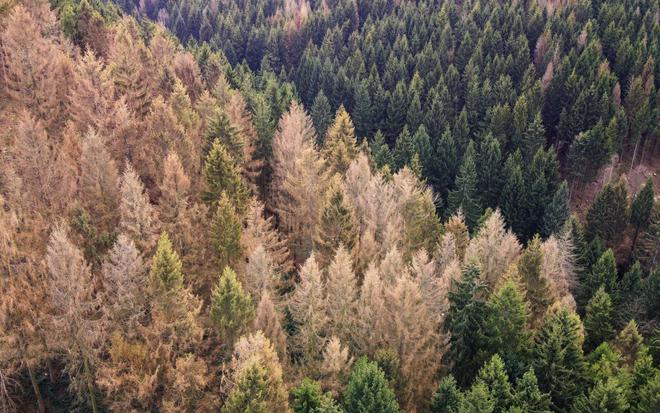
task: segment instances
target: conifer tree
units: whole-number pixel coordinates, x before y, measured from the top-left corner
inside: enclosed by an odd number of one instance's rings
[[[273,302],[270,297],[270,293],[266,290],[261,293],[261,297],[256,310],[254,324],[255,331],[261,331],[270,341],[277,352],[280,360],[286,360],[286,337],[282,326],[281,317]]]
[[[463,271],[463,277],[461,281],[457,282],[449,293],[450,308],[443,325],[443,331],[450,334],[450,347],[443,357],[443,361],[449,364],[452,373],[460,385],[468,385],[484,361],[477,355],[483,341],[483,323],[487,307],[480,297],[485,288],[479,279],[480,273],[479,268],[474,264],[468,264]]]
[[[322,267],[326,265],[334,255],[336,250],[342,245],[350,252],[355,246],[358,238],[358,233],[359,229],[357,225],[354,209],[347,196],[343,185],[339,176],[335,176],[330,185],[327,191],[324,202],[321,208],[321,214],[314,243],[319,263]]]
[[[144,187],[138,175],[131,165],[127,163],[126,168],[122,176],[120,184],[120,195],[121,197],[119,206],[120,216],[120,229],[126,234],[131,237],[142,250],[146,252],[152,247],[155,240],[154,232],[156,222],[154,210],[149,201],[148,197],[144,191]]]
[[[649,177],[641,190],[635,195],[630,208],[630,220],[635,229],[631,246],[631,254],[635,247],[639,233],[647,228],[649,223],[653,206],[654,191],[653,190],[653,182],[650,177]]]
[[[202,194],[202,200],[212,207],[216,206],[221,197],[223,190],[236,209],[240,214],[247,208],[248,194],[248,190],[243,183],[235,161],[218,139],[215,139],[207,156],[204,165],[204,171],[205,188]]]
[[[462,413],[493,413],[495,410],[496,402],[493,396],[488,389],[483,383],[475,383],[465,394],[461,402],[459,411]]]
[[[356,85],[353,95],[353,110],[352,110],[354,122],[356,126],[356,132],[359,138],[369,136],[373,133],[374,119],[374,110],[368,88],[368,85],[366,79]]]
[[[589,301],[586,308],[586,314],[584,320],[584,325],[586,334],[585,347],[588,350],[594,350],[599,344],[608,340],[613,337],[614,333],[612,322],[613,314],[612,302],[610,297],[605,291],[604,286],[601,286]]]
[[[454,190],[450,191],[448,197],[448,203],[450,211],[455,212],[460,209],[465,217],[466,224],[472,229],[475,225],[481,214],[481,207],[478,200],[477,185],[477,171],[475,161],[475,153],[474,142],[470,141],[465,152],[462,164],[455,181]]]
[[[318,147],[323,146],[323,142],[327,131],[332,122],[332,113],[330,104],[322,89],[320,90],[315,98],[311,108],[311,117],[317,132],[318,142],[316,142]]]
[[[343,406],[346,413],[378,412],[387,413],[398,413],[400,410],[394,394],[390,388],[382,370],[374,363],[364,357],[356,362],[345,390],[343,394]]]
[[[452,375],[449,375],[442,379],[437,390],[434,394],[429,407],[430,413],[459,413],[462,402],[463,395],[461,391],[457,386],[456,381]]]
[[[524,299],[513,280],[508,280],[496,291],[490,296],[487,302],[487,316],[485,324],[486,343],[491,354],[499,354],[504,360],[511,371],[515,371],[519,366],[524,365],[531,349],[530,333],[526,330],[529,316]]]
[[[538,323],[543,317],[548,306],[551,304],[552,300],[549,282],[541,272],[541,268],[543,257],[540,238],[537,235],[528,245],[518,264],[518,269],[525,284],[526,298],[531,306],[531,315],[534,323]]]
[[[625,387],[620,381],[615,378],[609,378],[608,380],[598,382],[593,388],[589,390],[588,395],[580,397],[576,401],[572,411],[578,413],[582,413],[598,411],[605,411],[615,413],[623,413],[629,411],[630,405],[627,400]]]
[[[304,378],[300,384],[291,391],[292,407],[293,413],[338,413],[341,411],[332,398],[330,393],[323,393],[319,383],[308,378]]]
[[[248,366],[244,367],[240,374],[236,383],[222,409],[222,413],[261,413],[269,411],[269,405],[268,401],[270,393],[270,387],[269,378],[265,368],[255,362],[251,362]]]
[[[615,184],[607,184],[597,196],[587,213],[586,226],[586,232],[588,237],[592,238],[597,236],[607,243],[614,242],[618,240],[622,237],[628,221],[627,216],[627,192],[624,182],[620,181]]]
[[[405,165],[409,165],[415,153],[415,150],[413,138],[407,125],[405,125],[402,131],[398,136],[396,140],[394,154],[395,165],[397,169],[401,168]]]
[[[523,174],[522,157],[520,152],[516,151],[508,157],[504,170],[505,181],[500,198],[500,204],[504,218],[507,224],[515,234],[523,234],[527,223],[524,205],[525,206],[527,202],[527,192]]]
[[[504,363],[499,355],[495,354],[479,371],[472,386],[481,384],[485,385],[494,400],[495,404],[494,412],[505,412],[513,400],[513,393],[505,367]]]
[[[569,195],[568,184],[564,180],[554,194],[550,203],[546,205],[541,228],[542,235],[545,237],[549,237],[551,235],[558,235],[562,230],[570,215]]]
[[[477,162],[479,166],[477,169],[479,197],[483,206],[492,207],[494,208],[497,204],[501,189],[502,183],[501,168],[502,156],[499,141],[493,137],[491,133],[487,133],[484,137],[480,144],[479,152],[477,156]]]
[[[373,139],[370,144],[372,158],[377,168],[382,168],[387,165],[391,167],[394,166],[394,158],[385,140],[385,137],[379,129],[375,134]]]
[[[587,275],[581,286],[581,293],[578,297],[582,303],[586,304],[602,285],[608,294],[613,294],[617,292],[617,270],[613,250],[609,249],[603,253]]]
[[[428,178],[429,182],[440,196],[446,198],[449,188],[452,187],[457,170],[458,165],[458,161],[456,145],[453,137],[448,126],[438,139],[434,141],[432,168]]]
[[[219,268],[224,268],[236,264],[242,256],[241,233],[242,235],[242,224],[234,206],[224,190],[220,195],[210,228],[210,244],[215,255],[215,259]]]
[[[354,126],[350,117],[343,106],[340,106],[336,113],[333,124],[329,128],[323,146],[322,154],[327,161],[329,170],[333,173],[345,173],[352,160],[356,157],[358,152]]]
[[[578,316],[566,309],[560,309],[554,314],[546,318],[537,335],[533,353],[533,367],[537,375],[540,389],[544,392],[548,392],[551,398],[551,408],[556,411],[563,412],[569,411],[573,403],[582,392],[584,388],[585,373],[585,365],[580,334],[581,324]]]
[[[204,136],[204,146],[202,149],[202,155],[205,159],[213,147],[216,140],[224,147],[235,162],[239,165],[243,162],[244,147],[246,144],[243,140],[238,130],[231,122],[226,112],[221,110],[216,110],[210,119],[208,119]]]
[[[325,286],[325,296],[323,305],[328,322],[328,331],[333,335],[347,343],[350,338],[352,327],[352,312],[354,311],[355,291],[356,285],[355,276],[352,269],[352,261],[348,251],[340,244],[334,257],[328,268]]]
[[[533,369],[531,369],[524,373],[522,377],[517,380],[514,391],[513,405],[525,412],[550,413],[550,398],[548,394],[541,392],[538,386],[538,381]]]
[[[236,274],[230,267],[226,266],[212,292],[209,315],[214,327],[223,341],[230,349],[235,340],[244,332],[245,332],[252,321],[254,316],[254,305],[249,295],[244,291],[242,286],[238,280]]]

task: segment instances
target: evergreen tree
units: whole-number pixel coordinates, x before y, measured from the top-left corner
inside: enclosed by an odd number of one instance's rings
[[[552,301],[549,283],[545,276],[541,271],[543,256],[542,245],[540,237],[536,236],[528,245],[525,251],[519,260],[518,267],[521,277],[525,285],[526,297],[531,306],[531,313],[532,319],[536,324],[542,319],[548,307]]]
[[[234,160],[217,138],[214,142],[206,158],[203,171],[205,183],[205,188],[202,194],[202,200],[212,207],[216,206],[221,197],[221,193],[224,191],[239,213],[243,211],[247,208],[248,190],[243,183],[238,169]]]
[[[489,298],[487,302],[487,315],[485,326],[485,332],[487,347],[491,354],[499,354],[505,361],[510,371],[522,371],[531,350],[530,334],[527,330],[528,312],[524,298],[518,290],[514,281],[508,280],[495,292]]]
[[[488,391],[493,398],[495,403],[494,412],[505,412],[513,400],[513,395],[508,376],[506,372],[504,363],[499,355],[495,354],[479,371],[475,379],[474,385],[484,384]]]
[[[520,152],[516,151],[508,157],[504,170],[505,181],[500,198],[500,204],[503,215],[507,224],[515,234],[523,234],[527,224],[527,219],[525,211],[525,206],[528,200],[525,182],[523,174],[522,157]]]
[[[432,154],[433,158],[428,178],[429,182],[440,196],[445,197],[453,183],[457,168],[458,161],[455,142],[448,126],[442,134],[439,139],[435,140]]]
[[[266,369],[255,362],[251,362],[248,366],[244,367],[231,391],[227,400],[222,408],[222,413],[265,413],[271,411],[268,402],[271,384]]]
[[[546,318],[537,335],[533,353],[533,368],[537,374],[540,390],[550,393],[552,409],[559,412],[568,412],[574,402],[583,391],[585,383],[585,365],[580,334],[581,324],[578,316],[566,309],[560,309],[554,314]]]
[[[579,413],[604,412],[621,413],[629,411],[630,405],[627,400],[625,387],[620,381],[615,378],[609,378],[608,380],[599,382],[589,391],[588,395],[580,397],[576,402],[572,411]]]
[[[394,167],[394,158],[389,147],[385,141],[385,137],[380,130],[375,134],[373,139],[370,144],[372,158],[377,168],[382,168],[385,166]]]
[[[414,154],[416,153],[414,145],[413,137],[410,133],[409,129],[407,125],[405,125],[402,131],[397,138],[395,146],[394,155],[395,165],[397,169],[399,169],[406,165],[409,165],[411,161]]]
[[[461,391],[457,386],[456,381],[452,375],[449,375],[442,379],[437,390],[434,394],[429,407],[430,413],[459,413],[463,395]]]
[[[496,401],[486,386],[482,383],[475,383],[465,395],[461,402],[461,406],[458,412],[465,413],[495,413]]]
[[[541,392],[538,386],[538,381],[533,369],[531,369],[524,373],[522,377],[517,380],[514,392],[514,400],[513,405],[521,409],[522,412],[547,413],[550,413],[550,398],[548,394]]]
[[[595,349],[599,344],[612,338],[614,334],[612,322],[613,314],[612,301],[602,285],[589,301],[586,310],[586,314],[584,320],[584,325],[586,334],[585,349],[589,351]]]
[[[479,191],[479,195],[483,206],[491,207],[493,208],[497,206],[502,184],[502,178],[501,174],[502,166],[502,156],[499,141],[493,137],[492,133],[488,133],[482,139],[477,160],[478,166],[477,170],[479,181],[478,187]]]
[[[354,103],[352,112],[357,134],[359,138],[370,136],[374,131],[374,126],[373,122],[374,118],[373,107],[366,79],[363,81],[358,83],[354,89],[353,100]]]
[[[461,281],[457,282],[448,295],[450,306],[443,325],[443,330],[450,334],[450,348],[443,356],[443,361],[449,365],[453,374],[460,386],[467,386],[483,363],[483,359],[478,356],[483,340],[483,323],[486,313],[486,304],[480,297],[485,288],[480,279],[480,268],[474,264],[468,264],[463,271],[463,277]]]
[[[396,400],[394,393],[390,388],[383,372],[375,362],[369,362],[364,356],[354,365],[349,381],[343,394],[343,405],[345,413],[369,413],[373,412],[392,413],[398,413],[401,411]]]
[[[595,264],[593,265],[591,270],[582,284],[580,298],[582,303],[586,303],[596,292],[603,285],[605,292],[611,295],[615,294],[617,291],[617,271],[615,258],[612,250],[609,249],[604,252]]]
[[[653,180],[649,177],[643,187],[635,196],[632,202],[630,210],[630,220],[635,229],[631,246],[631,254],[634,249],[640,230],[645,230],[648,226],[650,219],[653,206],[654,193],[653,188]]]
[[[221,110],[217,110],[208,121],[204,137],[204,145],[202,155],[205,159],[213,147],[215,140],[219,141],[229,154],[238,164],[242,164],[245,143],[242,139],[238,129],[232,124],[227,114]]]
[[[569,193],[567,181],[563,181],[553,196],[551,201],[545,208],[542,224],[541,231],[544,237],[548,237],[551,235],[559,235],[563,229],[566,222],[570,216]]]
[[[628,221],[627,216],[627,192],[624,182],[620,181],[615,184],[607,184],[597,196],[587,213],[586,226],[586,232],[588,237],[592,238],[597,236],[607,243],[614,242],[621,238],[625,230]]]
[[[465,217],[465,221],[469,228],[473,229],[481,214],[481,205],[479,205],[477,189],[477,172],[475,160],[475,153],[474,142],[470,141],[464,154],[463,161],[455,181],[454,190],[450,191],[448,195],[448,201],[449,209],[453,214],[460,209]]]
[[[308,378],[304,378],[298,387],[294,388],[291,392],[292,404],[292,409],[294,413],[330,413],[332,408],[337,408],[334,401],[329,393],[323,393],[319,383]]]
[[[332,121],[332,113],[330,104],[322,89],[320,90],[314,100],[311,110],[311,117],[317,133],[317,146],[319,147],[323,146],[325,135]]]
[[[242,256],[243,252],[241,242],[242,224],[238,216],[234,207],[224,191],[220,195],[216,210],[212,219],[210,234],[210,244],[215,255],[215,259],[219,268],[223,268],[227,266],[231,266],[238,262]]]
[[[236,339],[246,330],[253,320],[254,314],[254,305],[248,293],[244,291],[234,271],[230,267],[225,267],[219,279],[212,292],[209,315],[214,327],[219,334],[221,339],[226,343],[229,349]]]

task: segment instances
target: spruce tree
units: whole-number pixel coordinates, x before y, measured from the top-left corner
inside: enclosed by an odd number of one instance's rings
[[[521,277],[525,285],[526,299],[530,303],[532,320],[536,323],[540,321],[549,305],[551,304],[552,300],[549,288],[549,282],[541,272],[541,268],[543,259],[542,245],[540,237],[536,236],[528,245],[525,251],[519,260],[518,267]]]
[[[446,198],[449,189],[452,185],[457,171],[458,161],[455,142],[448,126],[442,133],[439,139],[435,140],[433,150],[433,158],[427,178],[434,189],[441,197]]]
[[[205,188],[201,195],[203,201],[213,208],[220,199],[220,195],[224,191],[238,211],[241,213],[247,208],[247,202],[249,194],[248,190],[242,181],[240,172],[234,160],[226,149],[217,138],[215,139],[205,161],[203,173],[205,184]]]
[[[551,235],[559,235],[563,229],[566,222],[570,216],[569,193],[567,181],[563,181],[557,190],[554,194],[550,203],[546,205],[541,228],[542,235],[545,237],[549,237]]]
[[[396,400],[394,393],[390,388],[383,372],[376,363],[369,361],[364,357],[356,362],[345,390],[343,394],[343,405],[345,413],[367,413],[371,412],[390,413],[398,413],[401,411]]]
[[[493,137],[492,133],[487,133],[483,138],[480,144],[479,153],[477,157],[477,161],[479,166],[477,170],[479,183],[478,182],[479,196],[483,206],[494,208],[497,205],[501,190],[502,184],[502,156],[499,141]]]
[[[350,203],[340,178],[336,176],[327,192],[325,200],[321,208],[320,217],[314,244],[315,248],[319,255],[317,256],[320,264],[323,268],[327,264],[334,255],[338,247],[342,245],[351,252],[357,241],[359,229],[357,223],[354,209]]]
[[[504,363],[499,355],[495,354],[479,371],[475,379],[474,384],[484,384],[494,399],[495,405],[494,412],[505,412],[513,400],[513,395],[507,372],[506,372]]]
[[[270,389],[270,385],[268,374],[265,368],[261,366],[256,362],[252,362],[249,366],[244,367],[230,393],[228,398],[222,408],[222,413],[265,413],[270,411],[268,401]]]
[[[321,147],[329,127],[332,122],[332,113],[330,104],[322,89],[321,89],[315,97],[311,110],[311,116],[317,135],[317,146]]]
[[[356,156],[358,151],[354,125],[348,113],[342,105],[337,110],[333,124],[328,129],[324,143],[322,153],[328,163],[328,167],[331,173],[338,173],[343,174]]]
[[[620,239],[623,235],[628,221],[627,216],[627,191],[622,180],[614,184],[607,184],[597,196],[587,213],[586,224],[586,232],[588,237],[592,238],[597,236],[607,243],[613,243]]]
[[[632,202],[630,210],[630,221],[635,229],[631,246],[631,254],[634,250],[639,233],[647,228],[649,223],[653,206],[654,193],[653,188],[653,180],[649,177],[643,187],[635,196]]]
[[[318,382],[305,377],[299,385],[291,391],[292,407],[293,413],[329,413],[333,407],[338,409],[330,393],[323,393],[321,386]]]
[[[528,200],[522,165],[522,157],[520,152],[516,151],[508,157],[504,170],[505,181],[500,198],[500,206],[507,225],[511,228],[513,232],[519,235],[524,233],[526,228],[526,215],[525,206]]]
[[[521,372],[527,361],[531,347],[530,334],[527,329],[529,315],[524,298],[519,291],[514,281],[508,280],[496,291],[490,296],[487,302],[487,316],[485,324],[485,332],[487,347],[490,354],[499,354],[505,361],[510,371]]]
[[[602,285],[589,301],[586,310],[586,314],[584,320],[584,325],[586,334],[585,349],[588,351],[595,349],[599,344],[612,338],[614,334],[612,322],[613,315],[612,301]]]
[[[581,286],[581,293],[578,298],[580,303],[586,304],[600,287],[603,286],[606,292],[611,295],[617,293],[617,270],[613,250],[609,249],[603,253],[587,275]]]
[[[405,125],[402,131],[397,138],[396,141],[394,153],[395,165],[397,169],[399,169],[406,165],[409,165],[415,152],[416,154],[413,138],[407,125]]]
[[[241,242],[242,224],[240,219],[237,214],[235,209],[225,192],[223,191],[220,196],[211,224],[210,237],[210,244],[215,255],[215,259],[220,269],[226,266],[232,266],[240,260],[243,252]]]
[[[429,407],[430,413],[459,413],[463,397],[461,390],[458,387],[455,379],[451,374],[442,379],[438,388],[434,394]]]
[[[230,119],[226,113],[221,110],[217,110],[209,120],[206,129],[204,136],[204,146],[201,154],[205,158],[211,150],[214,144],[217,139],[227,150],[232,158],[239,164],[243,161],[244,148],[245,144],[238,129],[232,125]]]
[[[465,394],[461,402],[461,406],[458,412],[465,413],[495,413],[496,401],[492,394],[489,391],[485,384],[481,383],[475,383]]]
[[[478,182],[476,165],[475,160],[475,153],[474,142],[470,141],[464,154],[463,161],[455,181],[454,189],[448,193],[449,212],[454,213],[460,209],[465,217],[465,221],[469,228],[473,229],[482,212],[481,206],[478,200],[477,186]]]
[[[382,168],[385,166],[394,167],[394,158],[389,147],[386,143],[384,134],[379,130],[375,134],[373,139],[370,144],[372,158],[375,164],[378,169]]]
[[[581,342],[581,324],[578,316],[566,309],[560,309],[554,314],[546,318],[537,335],[533,353],[533,367],[539,382],[539,388],[544,392],[549,392],[551,399],[551,409],[560,412],[568,412],[576,399],[582,394],[585,383],[585,365]]]
[[[443,331],[450,334],[450,348],[443,356],[443,361],[449,365],[452,373],[460,386],[467,386],[483,363],[483,358],[479,355],[484,338],[483,325],[486,314],[486,305],[481,296],[486,288],[480,280],[480,268],[474,264],[468,264],[463,271],[463,279],[456,283],[448,295],[450,306],[443,325]]]
[[[533,369],[531,369],[524,373],[522,377],[517,380],[514,391],[513,405],[518,408],[523,412],[546,413],[550,413],[550,398],[548,394],[541,392],[538,386],[538,381]]]
[[[225,267],[212,292],[209,314],[211,322],[228,349],[230,349],[234,342],[241,334],[247,330],[253,319],[254,315],[254,305],[248,293],[244,291],[242,286],[238,280],[235,272],[229,267]]]
[[[356,85],[353,95],[353,106],[352,115],[356,128],[356,132],[359,138],[370,136],[374,131],[374,126],[373,122],[374,118],[373,107],[366,79]],[[313,115],[313,107],[312,109],[312,117]]]

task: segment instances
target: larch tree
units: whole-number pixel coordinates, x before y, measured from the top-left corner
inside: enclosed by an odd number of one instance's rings
[[[360,292],[355,305],[354,323],[354,327],[351,331],[352,338],[351,342],[355,343],[361,354],[366,354],[372,357],[377,349],[382,347],[386,325],[385,313],[386,315],[385,299],[383,293],[383,288],[378,268],[373,261],[368,267],[364,274]]]
[[[103,309],[104,315],[109,325],[106,329],[111,330],[117,329],[128,335],[134,334],[141,318],[145,314],[146,309],[143,297],[146,290],[146,266],[139,251],[131,238],[124,234],[120,234],[102,266],[103,283],[104,287],[103,302]]]
[[[280,289],[285,287],[281,281],[279,274],[277,274],[272,263],[272,260],[268,253],[262,245],[258,245],[247,258],[247,263],[241,277],[243,285],[255,300],[258,300],[264,292],[271,292],[275,295],[275,299],[279,298],[277,294]]]
[[[293,266],[287,246],[285,241],[273,223],[273,218],[264,214],[264,204],[253,198],[245,218],[246,222],[241,240],[247,256],[251,256],[260,245],[270,259],[274,272],[278,274],[287,274],[293,270]]]
[[[261,297],[256,309],[254,323],[254,329],[263,333],[270,341],[277,352],[281,361],[287,360],[286,344],[286,336],[282,326],[282,319],[281,315],[275,306],[271,298],[269,292],[266,290],[261,293]]]
[[[348,113],[342,105],[337,110],[333,124],[328,129],[324,142],[322,153],[323,157],[327,160],[327,164],[331,174],[337,173],[344,174],[352,161],[357,155],[358,151],[354,125]]]
[[[323,360],[320,367],[321,379],[324,388],[327,389],[334,395],[341,393],[343,386],[350,372],[350,369],[353,359],[349,354],[349,350],[347,346],[342,344],[340,340],[335,336],[331,336],[327,343],[323,353]]]
[[[340,246],[341,245],[349,251],[352,251],[357,242],[359,234],[359,230],[355,216],[355,212],[347,196],[343,185],[339,176],[335,175],[330,184],[321,207],[314,247],[320,265],[323,267],[327,264]]]
[[[212,292],[209,312],[209,316],[214,328],[222,341],[230,351],[235,340],[247,331],[254,318],[254,304],[249,294],[244,291],[235,273],[230,267],[226,266]]]
[[[455,255],[459,260],[463,260],[467,248],[470,242],[469,230],[467,226],[462,212],[460,212],[450,217],[448,221],[444,225],[445,231],[453,236],[455,251]]]
[[[327,331],[344,342],[348,342],[351,336],[354,306],[355,305],[357,281],[352,268],[352,262],[349,252],[340,244],[338,249],[334,257],[327,270],[327,277],[324,287],[324,301],[323,306],[328,322]]]
[[[119,210],[120,216],[119,229],[128,236],[132,238],[141,251],[148,252],[153,248],[155,241],[155,235],[157,220],[154,209],[150,203],[149,199],[141,180],[134,168],[128,162],[120,180],[120,197]]]
[[[114,86],[109,69],[104,63],[102,59],[97,58],[92,51],[88,50],[80,59],[76,67],[75,77],[76,81],[71,89],[69,98],[71,115],[79,130],[86,130],[89,126],[102,133],[110,132],[108,122],[109,115],[114,109],[113,101],[114,93]]]
[[[59,226],[52,231],[47,247],[46,260],[49,273],[49,284],[52,307],[52,321],[49,335],[54,347],[60,350],[65,357],[66,369],[71,379],[70,387],[74,394],[95,413],[98,412],[97,390],[94,376],[100,333],[100,324],[98,316],[98,301],[94,291],[94,281],[89,267],[85,261],[81,252],[68,238],[65,227]]]
[[[313,253],[300,269],[299,274],[300,280],[289,300],[289,306],[292,316],[300,325],[299,331],[292,338],[295,348],[302,353],[304,363],[311,369],[315,366],[324,343],[323,334],[328,321],[324,309],[324,291],[322,281],[322,275]]]

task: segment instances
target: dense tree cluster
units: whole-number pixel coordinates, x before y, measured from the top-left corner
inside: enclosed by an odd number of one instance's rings
[[[380,412],[656,412],[660,403],[660,268],[659,208],[652,179],[633,187],[614,169],[605,180],[599,170],[618,152],[625,168],[657,159],[659,29],[657,1],[492,2],[212,1],[129,2],[23,0],[0,7],[0,272],[0,411],[373,413]],[[571,194],[604,181],[587,211],[571,214]]]

